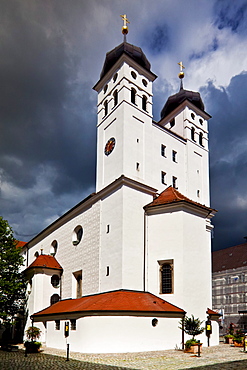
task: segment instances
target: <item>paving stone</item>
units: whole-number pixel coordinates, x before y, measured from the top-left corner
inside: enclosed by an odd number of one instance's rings
[[[18,352],[10,352],[0,351],[0,370],[57,370],[76,369],[99,370],[171,370],[193,369],[204,370],[247,370],[247,355],[242,348],[233,347],[225,344],[221,344],[218,346],[207,348],[203,348],[201,358],[178,350],[159,351],[140,353],[102,354],[86,354],[70,352],[70,360],[66,362],[66,351],[48,348],[44,347],[42,352],[38,354],[29,354],[25,358],[25,353],[23,349],[19,349]]]

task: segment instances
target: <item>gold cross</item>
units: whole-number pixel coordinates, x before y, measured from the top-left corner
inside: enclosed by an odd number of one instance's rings
[[[185,68],[182,63],[182,61],[177,64],[180,66],[180,71],[181,73],[184,68],[185,70]]]
[[[126,28],[127,28],[127,23],[130,23],[127,18],[127,16],[125,13],[124,15],[120,15],[120,16],[124,22],[124,23],[123,27]]]

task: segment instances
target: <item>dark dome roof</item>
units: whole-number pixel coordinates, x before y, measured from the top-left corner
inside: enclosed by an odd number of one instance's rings
[[[111,68],[117,61],[121,56],[124,52],[126,54],[144,68],[148,71],[150,71],[151,66],[141,48],[137,47],[126,42],[123,42],[123,43],[119,45],[115,48],[107,53],[102,71],[99,78],[103,78],[104,76]]]
[[[180,105],[183,101],[187,100],[189,101],[198,108],[203,111],[204,111],[204,105],[201,98],[200,93],[186,90],[185,91],[182,87],[179,92],[176,94],[169,97],[161,112],[161,119],[165,118],[165,117]]]

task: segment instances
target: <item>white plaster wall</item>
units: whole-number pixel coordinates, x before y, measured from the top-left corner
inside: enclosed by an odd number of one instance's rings
[[[29,266],[35,259],[34,255],[36,251],[40,252],[41,247],[43,250],[43,254],[50,254],[51,243],[56,239],[58,243],[58,248],[55,257],[62,267],[63,269],[63,273],[61,281],[62,285],[61,290],[61,298],[72,298],[72,279],[75,279],[72,273],[81,270],[82,270],[82,291],[83,295],[99,292],[99,266],[100,222],[100,202],[97,202],[91,207],[80,214],[71,218],[70,220],[52,232],[42,240],[29,249]],[[73,230],[79,225],[81,225],[83,229],[83,236],[81,241],[77,246],[73,245],[72,240]]]
[[[206,308],[212,308],[211,283],[211,253],[210,234],[206,229],[206,223],[205,219],[187,212],[177,211],[147,216],[147,290],[159,296],[163,299],[185,310],[188,316],[194,315],[202,320],[207,320]],[[171,294],[160,294],[159,260],[174,260],[174,292]],[[202,335],[201,340],[206,344],[206,336]],[[217,342],[216,337],[213,342]]]
[[[67,341],[70,345],[70,351],[86,353],[118,353],[174,349],[176,346],[181,347],[182,333],[179,327],[179,319],[173,318],[158,318],[158,325],[155,327],[151,326],[153,317],[108,316],[107,316],[98,316],[94,317],[86,317],[77,320],[77,327],[76,331],[70,331]],[[60,331],[56,331],[54,322],[47,323],[47,346],[54,348],[58,348],[66,350],[66,340],[64,337],[64,322],[61,321],[61,327]],[[169,333],[169,335],[164,334]]]

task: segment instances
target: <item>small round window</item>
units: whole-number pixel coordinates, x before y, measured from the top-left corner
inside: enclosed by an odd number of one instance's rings
[[[191,113],[191,117],[194,121],[195,117],[195,114],[193,113]]]
[[[73,245],[78,245],[80,242],[82,238],[83,234],[83,229],[80,225],[75,228],[73,233],[72,240]]]
[[[137,78],[137,74],[133,71],[131,71],[131,75],[135,80]]]
[[[37,257],[39,256],[39,252],[37,250],[34,254],[34,257],[38,258]]]
[[[60,283],[60,279],[58,275],[52,275],[51,280],[51,282],[52,286],[56,288],[59,287]]]
[[[157,326],[158,322],[158,319],[154,318],[153,320],[152,318],[152,325],[153,327]]]

